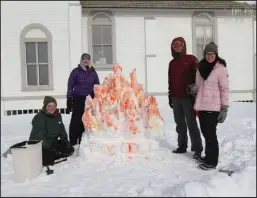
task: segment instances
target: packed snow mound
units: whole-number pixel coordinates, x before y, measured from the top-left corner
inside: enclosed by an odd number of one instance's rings
[[[102,84],[94,86],[94,92],[95,96],[93,100],[91,96],[87,96],[85,103],[85,110],[82,119],[85,129],[85,134],[83,135],[82,148],[90,146],[90,149],[96,151],[105,151],[110,154],[113,154],[117,152],[131,153],[143,152],[158,148],[158,144],[157,140],[163,136],[164,128],[164,119],[160,114],[157,101],[155,97],[146,94],[143,89],[143,85],[137,83],[136,70],[135,68],[130,74],[130,82],[126,80],[126,79],[122,73],[122,67],[118,64],[113,65],[113,73],[105,77]]]
[[[50,175],[46,175],[46,169],[36,178],[19,185],[13,181],[13,177],[14,173],[12,165],[12,155],[1,159],[1,196],[6,197],[115,197],[121,196],[124,197],[154,197],[152,196],[166,197],[256,197],[256,103],[241,103],[235,102],[231,103],[226,121],[218,126],[217,132],[220,148],[219,164],[217,169],[221,168],[234,170],[236,172],[230,177],[226,174],[218,172],[217,170],[207,171],[200,170],[196,161],[192,159],[193,153],[189,151],[181,155],[172,154],[172,150],[177,147],[177,134],[175,130],[176,126],[174,122],[172,109],[168,108],[168,97],[164,96],[156,96],[161,114],[165,120],[165,124],[166,140],[160,140],[160,150],[154,152],[144,157],[138,156],[129,158],[125,161],[115,156],[102,156],[95,160],[95,153],[91,152],[85,160],[81,157],[69,157],[67,161],[57,164],[50,168],[54,170],[54,174]],[[14,144],[26,140],[29,136],[31,128],[31,121],[35,115],[31,114],[26,115],[6,116],[1,116],[1,150],[4,151]],[[70,123],[71,115],[63,114],[63,121],[67,131]],[[188,149],[192,145],[189,140]]]

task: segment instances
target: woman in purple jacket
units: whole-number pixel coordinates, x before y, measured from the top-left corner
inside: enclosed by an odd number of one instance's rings
[[[99,81],[98,75],[94,68],[90,65],[91,57],[88,53],[83,53],[81,57],[80,63],[77,68],[74,68],[70,74],[68,81],[67,102],[67,111],[72,113],[69,129],[69,133],[70,141],[72,145],[80,144],[82,134],[85,130],[82,120],[82,116],[84,112],[84,108],[86,96],[90,95],[94,99],[94,93],[93,89],[95,84],[100,84]]]

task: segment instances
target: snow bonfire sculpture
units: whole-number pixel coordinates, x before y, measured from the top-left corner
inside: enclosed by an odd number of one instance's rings
[[[106,77],[101,85],[95,85],[94,88],[95,97],[93,100],[89,95],[86,99],[85,104],[85,110],[82,118],[85,129],[81,144],[80,153],[85,155],[87,151],[105,153],[112,155],[119,153],[138,153],[145,153],[159,148],[158,140],[163,134],[164,123],[159,111],[157,102],[155,96],[149,96],[144,93],[142,85],[137,83],[135,68],[130,74],[130,84],[125,78],[122,73],[122,68],[118,63],[113,66],[114,73]]]

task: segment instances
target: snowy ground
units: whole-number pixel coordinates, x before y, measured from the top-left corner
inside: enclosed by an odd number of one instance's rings
[[[230,177],[226,174],[215,171],[206,172],[198,169],[197,164],[192,158],[191,151],[184,155],[174,155],[169,151],[177,146],[176,141],[177,136],[171,109],[167,107],[168,101],[164,98],[158,98],[161,112],[166,121],[166,125],[165,130],[168,143],[165,140],[161,141],[162,148],[147,159],[140,159],[127,161],[123,161],[113,157],[107,157],[96,160],[91,159],[85,160],[81,158],[71,158],[66,162],[58,164],[53,167],[55,173],[48,176],[43,172],[39,177],[21,184],[15,184],[12,179],[13,175],[11,156],[6,159],[1,157],[1,190],[2,196],[94,196],[231,196],[256,196],[256,117],[255,104],[239,103],[233,103],[229,110],[228,117],[225,123],[218,126],[218,135],[220,147],[220,152],[219,167],[229,168],[238,171]],[[20,116],[2,117],[1,130],[1,148],[2,152],[15,143],[25,140],[28,138],[31,127],[30,123],[33,115]],[[68,130],[69,116],[65,115],[63,118]]]

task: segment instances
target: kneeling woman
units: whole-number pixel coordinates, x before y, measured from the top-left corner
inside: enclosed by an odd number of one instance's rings
[[[32,129],[29,140],[39,140],[43,141],[42,144],[42,150],[43,166],[53,165],[55,160],[72,155],[74,151],[74,149],[68,140],[66,131],[63,123],[61,114],[57,111],[57,104],[56,100],[52,97],[46,96],[43,103],[44,105],[42,109],[39,113],[35,115],[32,121]]]

